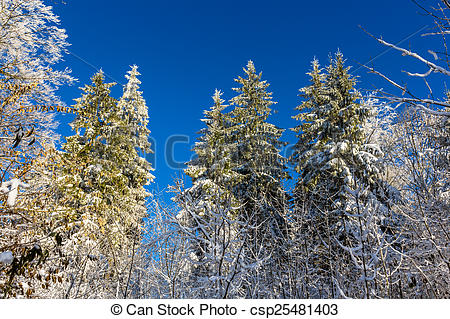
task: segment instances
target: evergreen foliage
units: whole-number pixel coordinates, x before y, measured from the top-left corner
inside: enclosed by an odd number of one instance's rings
[[[185,173],[192,178],[193,186],[192,190],[196,188],[200,188],[199,192],[204,192],[208,193],[208,189],[212,190],[212,195],[218,189],[230,190],[230,186],[239,176],[234,172],[232,160],[230,156],[230,116],[223,112],[228,105],[224,105],[224,101],[221,97],[223,93],[217,89],[213,97],[214,104],[210,109],[205,111],[205,118],[201,120],[207,125],[199,132],[201,135],[195,145],[194,150],[196,157],[189,163]]]
[[[281,237],[286,228],[285,220],[287,197],[282,185],[283,180],[289,178],[285,165],[286,161],[280,153],[284,143],[280,140],[283,130],[266,121],[272,111],[271,107],[276,103],[272,99],[272,93],[267,91],[269,84],[265,81],[261,80],[262,74],[256,72],[253,62],[249,61],[244,71],[247,77],[239,77],[235,80],[240,86],[233,89],[238,95],[229,100],[234,108],[230,113],[231,117],[231,140],[232,160],[234,164],[234,171],[241,176],[232,186],[234,196],[243,206],[240,213],[245,220],[249,220],[253,216],[252,225],[268,222],[272,226],[272,231],[277,237]]]
[[[175,204],[167,205],[148,189],[155,177],[146,156],[151,151],[148,109],[140,87],[138,67],[134,65],[128,72],[120,100],[110,94],[115,83],[106,83],[103,72],[96,73],[72,107],[67,107],[55,93],[58,87],[73,81],[69,69],[57,70],[68,45],[66,31],[59,27],[59,19],[42,0],[0,0],[0,298],[312,298],[448,298],[450,294],[449,210],[450,206],[450,92],[438,97],[432,76],[450,76],[448,50],[427,50],[434,59],[376,37],[377,42],[426,65],[426,73],[405,72],[405,77],[423,79],[429,93],[426,97],[412,85],[402,85],[371,67],[367,68],[401,91],[401,96],[379,90],[364,96],[356,88],[357,82],[340,52],[330,56],[330,64],[323,69],[315,59],[309,74],[310,84],[299,90],[302,101],[296,108],[296,141],[291,161],[298,176],[292,189],[285,181],[290,178],[283,152],[282,129],[269,122],[275,103],[267,83],[250,60],[236,81],[235,96],[226,103],[221,90],[214,91],[212,107],[204,111],[203,126],[193,149],[195,156],[184,171],[193,184],[188,188],[178,179],[173,187]],[[446,10],[450,10],[450,2],[442,0],[436,11],[427,11],[438,28],[428,35],[446,37],[450,31]],[[74,113],[73,132],[60,147],[53,111]]]
[[[347,277],[344,281],[340,272],[350,268],[354,269],[353,274],[357,274],[362,271],[362,279],[377,275],[371,268],[378,269],[374,257],[380,260],[382,255],[386,257],[388,243],[399,241],[395,234],[399,232],[399,218],[389,209],[395,190],[382,180],[382,167],[380,159],[383,155],[380,146],[374,143],[367,145],[364,126],[373,113],[368,105],[363,104],[360,93],[355,89],[356,79],[349,74],[349,68],[344,66],[343,55],[339,52],[333,56],[325,72],[321,69],[317,60],[312,62],[311,85],[300,90],[305,101],[296,109],[301,112],[294,118],[302,122],[293,130],[299,134],[293,159],[300,175],[294,191],[294,213],[300,215],[302,226],[299,231],[306,232],[310,238],[309,242],[310,258],[315,265],[319,275],[324,278],[325,291],[316,290],[310,293],[316,296],[336,297],[340,295],[347,296],[347,290],[357,294],[358,289],[349,289],[354,281]],[[369,297],[369,285],[367,280],[361,296]],[[341,249],[348,258],[343,258],[338,253]],[[372,244],[377,241],[381,246]],[[373,242],[369,246],[366,241]],[[383,243],[378,242],[383,237]]]
[[[104,82],[104,76],[101,71],[93,76],[91,85],[86,85],[83,89],[84,95],[76,100],[75,110],[78,115],[71,125],[75,132],[63,146],[65,163],[62,175],[59,180],[66,205],[71,208],[73,217],[79,227],[75,235],[79,241],[73,245],[75,250],[84,249],[81,265],[85,265],[90,259],[98,263],[105,273],[101,274],[98,268],[94,270],[100,275],[116,278],[114,291],[91,291],[100,296],[121,296],[126,290],[126,281],[128,257],[132,258],[134,248],[141,239],[140,234],[146,211],[145,199],[150,195],[144,188],[154,177],[150,173],[151,167],[145,158],[140,157],[138,151],[149,151],[147,121],[147,107],[138,89],[137,68],[133,67],[129,73],[123,96],[119,102],[110,95],[110,89],[114,84]],[[92,289],[82,276],[78,278],[71,278],[80,286],[84,286],[84,293]]]

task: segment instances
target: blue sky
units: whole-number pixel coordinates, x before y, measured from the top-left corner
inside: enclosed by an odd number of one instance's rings
[[[175,161],[184,162],[192,156],[191,149],[198,131],[202,128],[202,112],[211,105],[211,96],[216,88],[221,89],[226,99],[233,97],[234,78],[243,73],[242,69],[249,59],[253,60],[257,69],[263,72],[263,78],[270,83],[278,113],[270,117],[271,122],[283,128],[290,128],[296,125],[291,116],[295,114],[294,107],[299,104],[298,89],[308,84],[308,78],[305,74],[310,68],[310,61],[316,56],[323,65],[327,64],[328,54],[340,49],[359,78],[359,89],[389,87],[386,83],[362,69],[356,70],[357,63],[364,63],[385,52],[372,63],[381,70],[401,80],[400,64],[406,60],[394,51],[388,51],[361,30],[359,24],[375,35],[382,35],[386,40],[397,43],[432,22],[415,4],[408,0],[350,1],[293,1],[283,0],[171,1],[135,0],[122,1],[100,0],[67,0],[65,4],[54,2],[54,8],[69,36],[71,54],[65,57],[64,65],[72,69],[73,75],[80,80],[74,86],[62,88],[59,94],[69,106],[82,92],[77,88],[90,82],[90,78],[100,67],[108,76],[108,80],[125,83],[124,75],[131,65],[137,64],[141,73],[142,89],[148,104],[152,137],[156,142],[156,179],[153,188],[164,190],[181,171],[167,166],[164,156],[164,143],[173,134],[189,136],[190,143],[180,143],[175,145]],[[67,122],[73,118],[69,115],[59,115],[61,135],[71,135]],[[407,47],[410,43],[419,49],[424,40],[419,33],[402,43]],[[287,130],[283,137],[285,141],[294,142],[294,134]],[[411,63],[410,67],[419,72],[427,71],[422,66]],[[122,91],[119,84],[112,92],[118,99]],[[426,7],[432,5],[435,1],[422,1]]]

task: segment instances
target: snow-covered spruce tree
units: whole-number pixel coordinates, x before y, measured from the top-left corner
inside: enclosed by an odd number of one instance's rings
[[[145,214],[146,208],[145,199],[151,195],[145,190],[144,185],[148,185],[153,181],[154,177],[151,173],[153,169],[145,157],[152,152],[149,140],[150,131],[148,128],[148,108],[145,100],[139,90],[141,82],[137,77],[141,74],[137,70],[138,68],[135,64],[126,76],[128,81],[124,88],[124,92],[118,103],[119,113],[120,119],[125,122],[125,126],[118,129],[117,134],[130,140],[125,145],[121,145],[122,149],[126,148],[130,153],[132,160],[128,162],[122,167],[123,173],[129,180],[130,188],[142,214]]]
[[[232,169],[233,167],[231,162],[229,145],[230,143],[230,130],[231,120],[229,115],[223,112],[227,105],[224,105],[224,101],[221,97],[223,93],[217,89],[212,97],[214,102],[213,106],[208,110],[204,111],[205,117],[202,121],[207,125],[199,133],[201,134],[193,150],[196,154],[195,158],[187,164],[188,166],[185,172],[188,176],[192,178],[193,185],[192,190],[199,188],[200,191],[207,191],[211,187],[220,187],[225,188],[237,178],[239,177]]]
[[[63,147],[64,164],[63,173],[59,180],[63,203],[70,209],[69,217],[75,222],[65,245],[65,251],[71,258],[68,268],[68,281],[65,285],[63,295],[67,297],[126,297],[133,268],[133,259],[139,245],[142,220],[146,213],[145,200],[148,194],[143,187],[154,178],[150,173],[150,164],[140,157],[138,152],[148,149],[148,130],[143,126],[147,124],[147,108],[138,88],[137,71],[135,66],[127,77],[129,81],[125,87],[122,99],[118,103],[110,94],[110,89],[114,84],[105,83],[103,73],[99,72],[92,79],[92,84],[84,87],[82,97],[77,99],[74,108],[78,117],[70,124],[75,131],[75,135],[68,137]]]
[[[305,294],[309,297],[337,297],[341,296],[356,297],[389,296],[389,292],[381,290],[384,286],[379,275],[383,270],[386,277],[390,270],[386,268],[390,252],[388,247],[397,240],[395,225],[398,225],[390,208],[390,202],[393,191],[381,178],[382,169],[379,160],[382,155],[379,145],[365,143],[366,137],[363,126],[372,114],[369,106],[361,103],[361,96],[354,88],[356,80],[349,73],[341,53],[337,53],[331,60],[325,74],[315,59],[312,64],[311,84],[300,90],[305,101],[296,108],[300,113],[294,117],[301,123],[293,130],[299,134],[293,158],[299,176],[294,191],[294,215],[300,223],[297,236],[303,237],[298,242],[299,249],[309,251],[304,257],[303,267],[308,270],[309,287],[305,287]]]
[[[202,121],[207,125],[199,133],[201,134],[193,150],[197,156],[189,163],[185,172],[192,180],[192,186],[184,190],[179,190],[176,200],[181,210],[175,224],[179,224],[180,235],[185,236],[190,243],[190,249],[187,256],[190,265],[189,274],[191,295],[205,298],[218,297],[228,297],[231,289],[224,288],[231,285],[227,280],[230,270],[236,271],[235,267],[230,266],[231,262],[239,262],[224,256],[230,257],[239,250],[235,249],[236,215],[236,209],[238,205],[231,191],[230,184],[234,183],[239,176],[233,169],[233,163],[230,156],[230,117],[223,111],[227,107],[221,97],[222,93],[216,89],[213,99],[214,103],[212,107],[204,112],[206,117]],[[178,189],[182,189],[181,185],[177,185]]]
[[[129,180],[131,197],[135,204],[133,208],[133,214],[142,217],[147,215],[147,208],[146,199],[152,195],[144,187],[152,182],[155,178],[150,172],[154,170],[151,166],[151,163],[147,161],[146,155],[152,152],[149,139],[150,131],[148,127],[149,118],[148,113],[148,107],[140,89],[141,81],[137,78],[140,74],[136,65],[133,65],[131,69],[126,76],[128,81],[124,88],[124,92],[118,104],[121,119],[125,121],[125,126],[120,134],[127,137],[131,143],[127,144],[132,155],[133,159],[126,164],[122,169],[124,174]],[[124,268],[120,277],[122,280],[120,290],[117,286],[116,293],[116,297],[139,297],[140,282],[140,271],[136,269],[140,259],[147,253],[140,248],[143,237],[142,228],[144,225],[141,219],[138,228],[133,235],[133,239],[132,246],[128,247],[128,260],[123,264],[127,267]]]
[[[267,91],[269,84],[261,79],[262,73],[257,74],[253,62],[249,60],[247,67],[243,69],[248,78],[239,77],[234,80],[242,86],[232,89],[239,94],[230,100],[231,104],[235,108],[230,112],[231,118],[231,155],[234,162],[233,170],[239,174],[239,179],[233,182],[233,194],[244,206],[239,214],[247,215],[257,210],[262,210],[275,221],[273,232],[282,237],[285,230],[284,218],[286,209],[286,195],[282,186],[282,181],[289,178],[285,165],[286,161],[279,153],[284,143],[280,141],[283,130],[266,121],[272,111],[271,106],[276,103],[272,99],[272,93]],[[264,216],[261,220],[267,220]]]
[[[230,168],[231,165],[228,153],[226,155],[227,131],[227,126],[229,126],[229,121],[223,111],[227,106],[221,98],[222,93],[216,89],[213,99],[214,103],[210,110],[204,111],[205,117],[202,121],[207,125],[199,132],[201,135],[198,139],[193,150],[197,156],[188,163],[185,172],[192,180],[192,186],[185,191],[183,197],[188,195],[189,201],[194,202],[195,211],[191,212],[194,216],[183,216],[184,220],[189,222],[195,231],[199,231],[200,236],[205,237],[210,234],[202,234],[201,228],[209,224],[211,216],[205,215],[205,203],[220,205],[230,200],[230,192],[226,193],[223,182],[232,172]],[[204,238],[202,240],[193,243],[193,252],[195,256],[197,264],[193,266],[193,277],[205,276],[209,275],[208,271],[202,263],[208,248]],[[189,211],[183,210],[183,215]],[[188,200],[185,197],[183,201]]]
[[[267,122],[273,104],[272,93],[267,92],[268,83],[261,80],[262,74],[256,72],[253,62],[249,61],[244,71],[247,77],[238,77],[235,81],[241,86],[233,89],[238,95],[229,101],[234,108],[230,113],[231,117],[231,139],[230,148],[233,165],[233,171],[239,175],[239,179],[234,180],[230,186],[234,196],[240,204],[236,217],[246,226],[246,238],[245,255],[249,265],[253,261],[267,259],[263,272],[262,264],[254,263],[255,269],[249,271],[248,281],[245,285],[245,296],[257,297],[280,296],[280,292],[276,291],[281,277],[287,230],[286,214],[287,210],[287,197],[282,185],[283,180],[289,178],[285,165],[285,160],[280,153],[280,149],[283,144],[280,140],[283,130]]]

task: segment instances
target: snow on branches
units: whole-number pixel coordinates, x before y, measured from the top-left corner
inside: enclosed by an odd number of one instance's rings
[[[0,185],[0,190],[3,194],[7,194],[8,197],[6,202],[9,207],[14,207],[16,203],[17,195],[18,197],[19,187],[23,188],[27,188],[30,186],[29,185],[20,181],[20,180],[16,178],[6,182],[2,182],[1,187]]]

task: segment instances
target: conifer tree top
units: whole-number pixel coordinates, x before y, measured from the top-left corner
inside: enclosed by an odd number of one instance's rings
[[[333,192],[342,191],[345,185],[353,189],[356,184],[364,183],[372,185],[380,169],[377,160],[381,153],[377,145],[366,145],[363,127],[367,120],[371,115],[370,107],[362,103],[361,95],[355,88],[356,79],[349,72],[349,67],[345,67],[345,61],[341,52],[330,57],[330,62],[325,71],[321,69],[317,60],[312,61],[312,70],[308,73],[311,77],[310,85],[299,90],[304,100],[296,109],[300,112],[294,118],[300,121],[299,125],[293,129],[297,134],[298,140],[293,157],[297,172],[301,173],[297,186],[306,186],[312,189],[333,189]]]
[[[240,94],[230,100],[231,104],[244,108],[251,108],[252,111],[258,115],[262,116],[264,120],[266,120],[271,111],[271,106],[277,103],[272,100],[272,93],[266,90],[270,85],[265,80],[261,80],[262,76],[262,72],[256,74],[256,70],[253,61],[249,60],[246,67],[243,70],[247,76],[247,79],[240,76],[234,81],[242,85],[241,86],[232,90]]]

